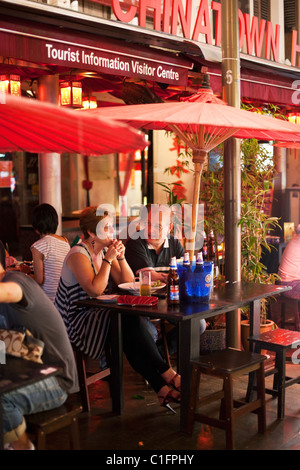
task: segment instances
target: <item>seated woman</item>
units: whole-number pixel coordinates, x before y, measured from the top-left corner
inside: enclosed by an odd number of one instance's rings
[[[34,278],[48,296],[52,302],[54,302],[63,264],[65,257],[70,250],[70,246],[66,238],[56,234],[58,223],[58,215],[54,207],[45,203],[34,208],[32,225],[36,231],[40,236],[40,239],[31,245],[31,249],[34,265]]]
[[[113,228],[112,221],[107,214],[101,216],[97,215],[97,207],[88,207],[82,213],[80,219],[80,225],[84,238],[82,243],[73,247],[66,257],[64,263],[55,301],[55,304],[63,317],[71,342],[86,354],[94,359],[99,358],[103,351],[109,330],[110,318],[110,312],[100,308],[78,307],[74,302],[91,297],[96,297],[109,291],[108,285],[112,280],[117,284],[133,281],[133,274],[125,258],[125,247],[121,240],[113,240]],[[169,402],[180,402],[180,376],[171,368],[163,360],[151,335],[145,326],[145,319],[137,316],[122,315],[123,348],[128,360],[132,367],[148,381],[158,395],[160,404],[171,409]]]

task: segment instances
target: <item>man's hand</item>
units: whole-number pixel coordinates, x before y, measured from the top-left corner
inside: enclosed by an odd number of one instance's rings
[[[151,270],[151,279],[152,281],[156,281],[160,280],[161,282],[166,283],[168,275],[168,273],[165,273],[157,272],[153,270],[152,272]]]

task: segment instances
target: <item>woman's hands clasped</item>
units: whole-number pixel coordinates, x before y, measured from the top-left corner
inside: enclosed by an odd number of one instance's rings
[[[111,262],[115,259],[124,259],[125,253],[125,247],[122,241],[120,240],[114,239],[109,246],[105,255],[105,259],[106,259]]]

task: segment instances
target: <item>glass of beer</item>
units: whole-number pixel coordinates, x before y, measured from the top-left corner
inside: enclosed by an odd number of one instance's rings
[[[139,287],[140,295],[143,296],[150,296],[151,294],[151,272],[149,271],[143,271],[139,273]]]

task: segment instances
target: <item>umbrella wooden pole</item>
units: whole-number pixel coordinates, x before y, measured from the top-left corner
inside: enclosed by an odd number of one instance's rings
[[[193,150],[194,174],[194,184],[193,195],[192,210],[191,239],[188,240],[187,250],[189,253],[191,261],[192,261],[195,249],[195,242],[197,230],[198,214],[198,209],[200,190],[202,170],[207,157],[207,152],[204,150]]]

